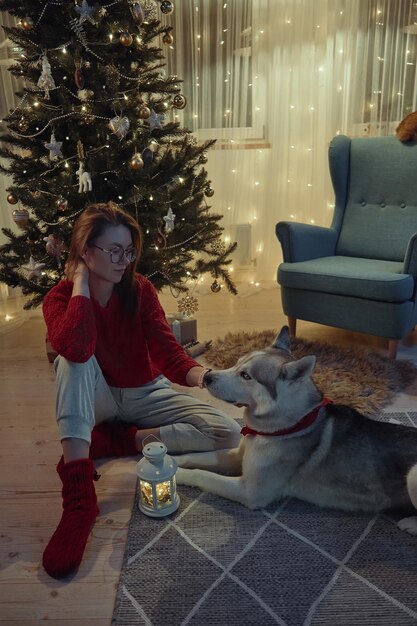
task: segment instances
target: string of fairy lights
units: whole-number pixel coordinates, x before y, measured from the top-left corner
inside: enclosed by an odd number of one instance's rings
[[[212,170],[215,187],[235,186],[235,193],[224,192],[223,210],[228,224],[226,239],[233,233],[235,224],[250,224],[252,228],[249,242],[251,262],[242,274],[250,275],[252,284],[262,262],[275,281],[276,263],[266,242],[275,225],[270,208],[271,199],[280,207],[280,218],[327,225],[335,208],[331,184],[323,185],[324,175],[328,175],[326,144],[334,134],[393,134],[400,118],[417,107],[415,84],[417,18],[413,30],[403,28],[404,21],[414,22],[406,16],[417,3],[400,1],[401,7],[393,12],[387,0],[369,3],[369,16],[364,9],[356,15],[349,2],[281,3],[279,12],[273,16],[266,13],[253,20],[244,44],[235,37],[236,23],[222,18],[220,14],[239,9],[234,2],[217,3],[217,13],[209,15],[218,28],[209,45],[202,28],[192,30],[190,58],[194,59],[195,90],[200,106],[191,111],[195,120],[194,129],[209,129],[210,117],[204,107],[215,108],[218,135],[224,137],[222,146],[230,149],[210,155],[211,163],[214,155],[221,164]],[[233,82],[227,60],[240,54],[250,57],[253,70],[243,88],[253,89],[253,117],[258,114],[262,134],[254,136],[264,138],[265,147],[249,150],[252,127],[237,128],[238,106],[220,86]],[[282,85],[278,102],[264,101],[259,97],[258,84],[261,80]],[[261,43],[263,55],[275,63],[276,74],[263,72],[256,63],[258,51],[256,37]],[[209,56],[218,73],[208,86],[203,60]],[[392,114],[392,122],[384,121],[385,103],[392,96]],[[362,42],[366,55],[353,63],[357,42]],[[275,122],[276,136],[269,135],[272,116],[281,117],[284,122]],[[209,18],[205,3],[196,2],[195,11]],[[358,33],[350,30],[357,19],[361,20]],[[275,158],[276,178],[268,167]],[[267,266],[263,258],[265,250],[272,263]],[[358,99],[351,104],[354,86]],[[221,116],[231,120],[221,126]],[[363,81],[363,93],[356,86]],[[409,99],[400,106],[397,102],[405,98]],[[266,29],[268,15],[273,18]],[[264,37],[269,37],[269,43],[263,44]],[[396,47],[391,53],[389,42]],[[366,122],[359,122],[361,114]]]

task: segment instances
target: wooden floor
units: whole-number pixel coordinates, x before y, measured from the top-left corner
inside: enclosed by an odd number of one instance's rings
[[[60,582],[52,579],[42,570],[41,559],[44,547],[59,521],[61,509],[60,482],[55,471],[55,465],[61,453],[54,416],[54,382],[51,365],[46,360],[44,343],[45,329],[39,312],[18,328],[0,335],[0,426],[1,448],[0,483],[0,624],[32,626],[46,621],[64,626],[110,625],[135,487],[135,459],[125,459],[101,463],[101,479],[96,485],[101,513],[95,525],[81,566],[73,578]],[[229,331],[279,328],[286,322],[281,310],[279,291],[277,287],[237,297],[224,293],[199,296],[199,310],[196,315],[200,341],[217,338]],[[300,323],[298,334],[309,339],[320,339],[343,344],[361,343],[372,347],[385,345],[377,339],[306,323]],[[161,300],[167,313],[177,311],[177,304],[170,295],[162,295]],[[409,354],[417,354],[417,348],[412,346]]]

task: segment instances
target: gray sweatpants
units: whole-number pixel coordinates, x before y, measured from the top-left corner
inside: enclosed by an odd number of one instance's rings
[[[108,385],[94,356],[84,363],[74,363],[59,355],[54,362],[56,377],[56,413],[61,439],[70,438],[79,438],[91,444],[91,431],[95,425],[107,421],[121,421],[133,424],[142,429],[160,427],[160,437],[170,453],[180,453],[237,447],[240,437],[240,427],[236,421],[215,408],[185,393],[178,392],[172,388],[171,383],[166,377],[160,376],[151,382],[136,388],[115,388]]]

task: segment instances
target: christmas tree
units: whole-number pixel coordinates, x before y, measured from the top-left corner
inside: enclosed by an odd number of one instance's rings
[[[214,193],[204,166],[212,141],[200,143],[175,120],[175,113],[187,105],[178,76],[165,76],[163,47],[174,43],[173,27],[162,23],[174,8],[171,0],[112,0],[102,5],[92,0],[53,0],[0,0],[0,9],[16,17],[16,28],[4,28],[7,37],[18,47],[18,57],[9,70],[22,81],[16,107],[6,118],[0,153],[8,162],[1,170],[12,177],[13,183],[7,191],[17,229],[2,229],[7,241],[0,248],[0,280],[12,287],[20,286],[24,294],[30,296],[24,308],[38,306],[50,288],[64,277],[65,263],[73,222],[84,207],[93,202],[115,201],[135,217],[143,228],[144,250],[138,269],[160,289],[166,285],[178,292],[188,291],[187,283],[208,272],[212,278],[211,291],[219,291],[219,277],[233,294],[236,290],[227,270],[235,244],[225,245],[221,238],[220,215],[211,211],[206,199]]]

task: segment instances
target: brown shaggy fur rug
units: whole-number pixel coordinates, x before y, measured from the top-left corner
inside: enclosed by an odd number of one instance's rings
[[[291,342],[291,350],[294,357],[299,358],[313,353],[317,358],[313,379],[319,389],[335,403],[348,405],[369,416],[389,403],[395,393],[403,390],[416,378],[417,368],[408,361],[390,359],[381,352],[371,351],[366,348],[347,348],[316,341],[311,342],[295,337]],[[271,329],[261,332],[249,332],[229,333],[222,339],[215,340],[204,355],[206,363],[218,369],[230,368],[242,356],[254,350],[261,349],[271,345],[277,333]]]

